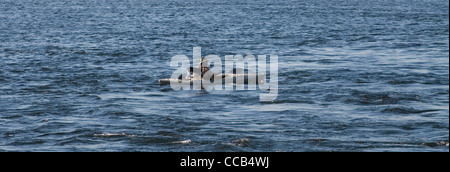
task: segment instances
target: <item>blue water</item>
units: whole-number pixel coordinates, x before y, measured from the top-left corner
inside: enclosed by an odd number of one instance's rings
[[[173,0],[164,1],[148,0],[0,0],[0,151],[438,151],[449,152],[449,2],[445,0],[412,1],[408,0],[301,0],[195,1]],[[158,79],[167,78],[176,70],[168,65],[174,55],[186,55],[192,58],[192,47],[202,46],[202,55],[215,54],[220,56],[242,54],[275,54],[279,56],[279,96],[274,102],[259,102],[259,94],[264,91],[232,91],[210,92],[204,90],[174,91],[168,86],[159,86]]]

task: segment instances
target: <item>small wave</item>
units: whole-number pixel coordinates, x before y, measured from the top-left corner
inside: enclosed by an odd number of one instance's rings
[[[63,49],[62,47],[49,45],[50,46],[45,46],[44,49],[45,49],[45,53],[50,56],[55,55],[61,54],[60,53]]]
[[[301,42],[297,43],[297,46],[313,46],[322,45],[328,43],[329,40],[328,39],[319,37],[319,38],[312,39],[300,41]]]
[[[122,133],[102,133],[98,134],[93,134],[94,137],[112,138],[115,137],[134,137],[137,135]]]
[[[339,63],[339,61],[335,59],[320,59],[316,60],[302,60],[303,62],[308,63],[315,63],[313,62],[317,63],[326,64],[330,64]]]
[[[145,55],[145,49],[142,47],[128,47],[126,48],[118,49],[114,50],[108,49],[104,49],[101,51],[95,53],[95,55],[100,56],[113,57],[111,58],[105,59],[108,61],[113,61],[121,57],[137,57],[143,55]],[[124,58],[123,60],[125,60]]]
[[[244,147],[249,146],[249,145],[251,141],[249,138],[240,138],[242,139],[237,139],[232,141],[232,144],[239,147]]]
[[[416,81],[412,80],[399,80],[393,79],[395,80],[391,80],[387,82],[394,85],[406,84],[410,84],[417,83]]]
[[[383,93],[385,92],[378,93],[374,93],[362,91],[355,91],[351,94],[357,98],[350,98],[345,100],[346,103],[357,103],[365,105],[371,105],[369,104],[378,105],[397,104],[402,101],[421,101],[420,96],[416,94],[409,94],[393,92],[389,92]]]
[[[349,40],[352,42],[377,42],[377,41],[374,37],[370,36],[361,36],[363,37],[359,37],[353,40]]]
[[[188,139],[189,140],[175,141],[171,143],[173,144],[188,144],[192,143],[192,140]]]
[[[43,144],[47,141],[40,139],[33,139],[29,140],[23,140],[15,141],[9,145],[15,146],[19,146],[32,145],[38,145]]]
[[[382,93],[369,93],[356,91],[356,92],[353,93],[353,96],[357,97],[357,99],[347,99],[344,101],[348,103],[353,102],[366,105],[373,104],[396,104],[398,103],[398,99],[392,97],[388,94]]]
[[[423,46],[423,44],[417,43],[397,43],[395,44],[394,44],[393,48],[402,49],[407,48],[411,48]]]
[[[163,88],[159,91],[164,92],[168,92],[174,90],[171,88]]]
[[[328,139],[322,138],[313,138],[306,140],[314,143],[319,143],[323,142],[328,141]]]
[[[298,100],[287,99],[283,100],[276,100],[268,102],[259,102],[262,104],[277,104],[292,103],[307,104],[315,104],[315,102],[310,100]]]
[[[448,140],[447,141],[431,142],[427,143],[423,143],[421,144],[427,146],[432,147],[437,147],[444,146],[449,147],[449,142]]]
[[[422,113],[431,112],[440,111],[438,110],[432,110],[434,109],[428,110],[419,110],[412,108],[395,107],[393,108],[387,108],[382,110],[381,112],[387,113],[391,113],[406,114],[418,114]]]
[[[428,79],[422,82],[422,84],[431,85],[449,85],[448,78],[446,80],[444,79],[435,78],[432,78]]]

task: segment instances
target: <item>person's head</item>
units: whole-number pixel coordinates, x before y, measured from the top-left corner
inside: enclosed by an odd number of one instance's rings
[[[208,60],[204,57],[203,56],[200,60],[200,62],[199,66],[202,67],[207,67],[209,64]]]

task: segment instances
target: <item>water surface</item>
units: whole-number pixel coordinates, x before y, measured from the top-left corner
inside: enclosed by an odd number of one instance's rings
[[[97,0],[61,1],[41,0],[2,0],[0,4],[0,151],[441,151],[448,152],[449,120],[449,3],[445,0],[414,1],[404,0],[385,1],[381,0],[342,1],[338,0],[266,1],[185,1],[179,0],[161,1],[151,0],[107,1]],[[170,87],[158,85],[158,79],[168,78],[176,68],[169,68],[169,61],[175,55],[186,55],[192,58],[192,49],[195,45],[202,47],[202,55],[215,54],[220,56],[240,54],[275,54],[279,56],[279,94],[277,100],[270,102],[259,102],[259,94],[264,91],[173,91]]]

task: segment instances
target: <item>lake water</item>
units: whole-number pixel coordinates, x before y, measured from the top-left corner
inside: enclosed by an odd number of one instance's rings
[[[194,1],[172,0],[165,1],[147,0],[0,0],[0,151],[243,151],[449,151],[449,2],[445,0],[412,1],[408,0],[302,0]],[[242,54],[264,55],[274,54],[279,56],[279,84],[277,100],[268,102],[259,102],[259,95],[262,91],[238,91],[172,90],[170,86],[160,86],[157,80],[170,77],[176,68],[169,66],[170,59],[176,55],[185,55],[192,58],[193,47],[202,47],[202,55],[215,54],[220,56]]]

